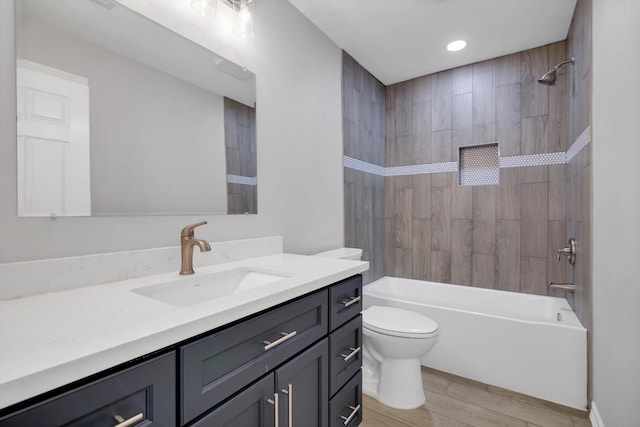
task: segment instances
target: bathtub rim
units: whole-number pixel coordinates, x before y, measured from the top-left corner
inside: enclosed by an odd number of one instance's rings
[[[457,312],[472,313],[478,315],[494,318],[540,325],[545,325],[587,332],[587,329],[583,326],[573,308],[571,307],[566,298],[524,293],[494,289],[479,288],[463,285],[445,283],[414,279],[403,278],[392,276],[384,276],[376,280],[363,286],[364,308],[369,306],[366,302],[366,296],[369,295],[376,297],[404,303],[420,305],[437,308],[445,308]],[[372,292],[370,286],[388,282],[394,280],[407,281],[414,283],[424,283],[438,287],[448,287],[452,286],[459,287],[473,292],[509,294],[509,297],[514,297],[518,298],[522,295],[554,300],[560,304],[560,310],[568,312],[571,316],[571,322],[557,322],[525,319],[488,313],[467,308],[458,308],[445,305],[414,301],[407,299],[403,299],[394,295]]]

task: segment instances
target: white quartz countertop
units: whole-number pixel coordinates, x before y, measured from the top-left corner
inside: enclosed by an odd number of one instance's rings
[[[367,270],[369,263],[300,255],[278,254],[229,263],[198,268],[195,275],[204,275],[233,268],[248,267],[284,272],[292,277],[249,291],[221,297],[184,307],[175,306],[132,292],[133,289],[161,282],[169,282],[180,278],[177,272],[133,279],[0,302],[0,408],[2,408],[176,343],[321,288]]]

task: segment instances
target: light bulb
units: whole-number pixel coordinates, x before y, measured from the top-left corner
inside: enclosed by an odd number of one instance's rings
[[[241,39],[253,38],[253,28],[254,22],[249,3],[256,0],[236,0],[234,6],[234,10],[236,10],[237,14],[233,31],[236,36]]]
[[[467,42],[463,40],[455,40],[457,41],[453,41],[447,45],[447,50],[451,51],[452,52],[458,51],[466,47]]]
[[[246,3],[243,2],[240,7],[240,9],[238,13],[238,17],[241,22],[246,23],[250,21],[252,19],[251,14],[248,7]]]

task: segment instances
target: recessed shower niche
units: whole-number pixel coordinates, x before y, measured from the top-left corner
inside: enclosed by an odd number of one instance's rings
[[[498,143],[492,143],[478,145],[459,147],[458,164],[458,184],[466,186],[489,185],[498,185],[500,182],[499,150]]]

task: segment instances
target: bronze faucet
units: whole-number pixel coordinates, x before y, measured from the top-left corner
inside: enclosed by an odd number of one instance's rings
[[[198,246],[202,252],[210,251],[211,248],[208,242],[204,240],[194,238],[194,229],[199,226],[207,224],[206,220],[198,223],[189,225],[183,228],[181,232],[181,266],[180,275],[187,275],[194,274],[193,265],[193,250],[194,246]]]

